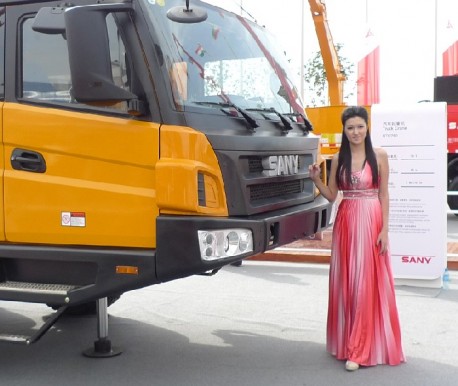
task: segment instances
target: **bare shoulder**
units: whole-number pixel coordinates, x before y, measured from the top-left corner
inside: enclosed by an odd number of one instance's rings
[[[384,160],[388,158],[388,156],[386,150],[382,148],[374,148],[374,151],[376,155],[377,159],[382,160]]]
[[[338,153],[336,153],[332,156],[331,163],[331,169],[337,168],[338,162]]]

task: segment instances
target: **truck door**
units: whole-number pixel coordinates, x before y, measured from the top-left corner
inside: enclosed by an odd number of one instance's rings
[[[40,4],[9,6],[7,13],[7,53],[7,97],[3,109],[5,234],[7,241],[17,243],[61,244],[102,246],[155,247],[154,220],[157,214],[155,202],[155,166],[158,156],[158,125],[129,115],[127,106],[122,103],[112,106],[91,106],[78,103],[72,98],[67,46],[62,34],[46,34],[32,30],[34,15]],[[130,72],[127,67],[132,60],[113,16],[109,15],[107,21],[109,35],[113,77],[118,85],[130,90]]]
[[[0,7],[0,138],[3,138],[3,116],[4,94],[4,85],[5,73],[4,69],[5,55],[5,38],[4,40],[5,32],[5,7]],[[4,224],[3,187],[4,165],[4,152],[3,141],[0,146],[0,242],[5,240]]]

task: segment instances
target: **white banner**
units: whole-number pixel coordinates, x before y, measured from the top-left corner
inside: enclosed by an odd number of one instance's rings
[[[390,212],[389,233],[393,272],[397,283],[435,287],[440,287],[442,283],[442,275],[447,263],[447,177],[446,173],[447,157],[447,114],[446,103],[422,103],[404,106],[373,105],[371,109],[371,135],[374,146],[384,148],[388,154],[390,170],[389,184],[390,202]]]

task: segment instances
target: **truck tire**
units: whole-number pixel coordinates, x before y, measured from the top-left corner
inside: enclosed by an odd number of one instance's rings
[[[84,303],[73,306],[70,306],[66,309],[64,314],[68,315],[77,316],[91,315],[95,315],[97,310],[96,301],[92,301],[90,302]],[[120,298],[121,294],[117,295],[112,295],[107,297],[107,306],[109,306],[116,302]],[[48,306],[57,311],[61,306],[56,304],[48,304]]]
[[[451,210],[458,210],[458,195],[448,195],[447,197],[447,201],[449,206]],[[456,176],[451,182],[448,187],[448,191],[457,192],[458,192],[458,176]],[[458,213],[455,213],[456,216],[458,216]]]

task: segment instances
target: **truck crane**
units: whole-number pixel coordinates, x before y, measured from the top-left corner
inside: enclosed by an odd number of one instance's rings
[[[328,23],[325,3],[320,0],[309,0],[310,9],[314,24],[322,57],[328,85],[329,106],[317,107],[306,107],[306,113],[308,117],[314,125],[314,132],[321,135],[321,150],[322,156],[326,159],[327,169],[329,169],[332,156],[339,150],[340,146],[341,121],[340,118],[345,105],[343,101],[343,87],[346,80],[338,55],[336,47],[334,44],[330,28]]]
[[[328,85],[328,92],[330,105],[335,106],[343,105],[343,87],[346,77],[342,71],[340,62],[336,48],[334,44],[332,36],[327,19],[326,6],[321,0],[309,0],[310,8],[313,19],[322,57]]]

